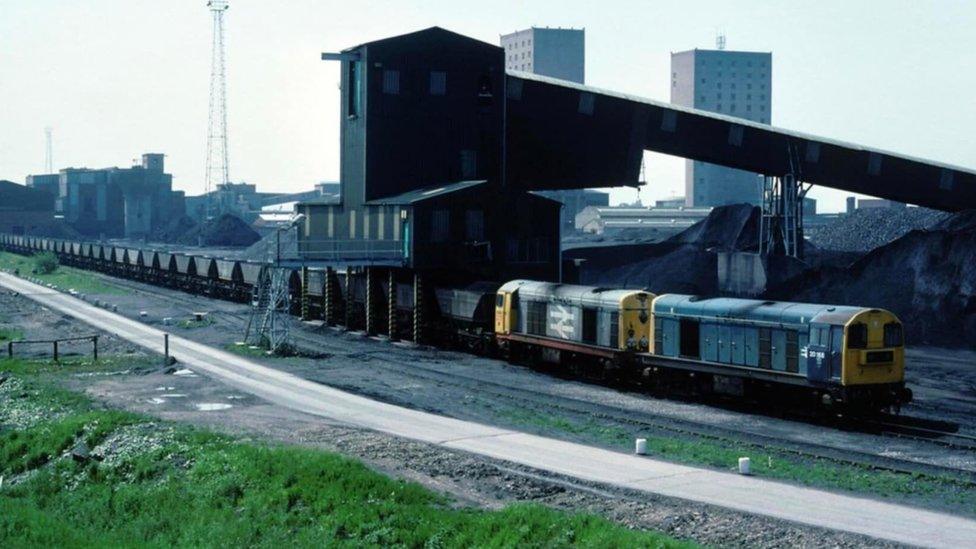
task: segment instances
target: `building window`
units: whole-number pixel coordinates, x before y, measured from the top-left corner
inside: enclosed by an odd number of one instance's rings
[[[595,97],[594,94],[584,92],[580,94],[578,110],[581,114],[592,115],[594,110]]]
[[[716,110],[720,112],[722,111],[722,104],[718,102]]]
[[[746,111],[751,111],[751,105],[746,105]]]
[[[383,80],[382,89],[383,93],[388,94],[395,95],[399,94],[400,87],[399,76],[399,71],[395,70],[383,70]]]
[[[466,149],[461,151],[460,164],[461,162],[461,177],[466,180],[474,179],[477,175],[477,151],[468,149]]]
[[[747,85],[747,89],[750,89],[751,90],[752,85],[750,84],[752,83],[749,83],[745,84]]]
[[[761,111],[765,111],[765,107],[764,105],[760,105],[760,109]]]
[[[747,100],[751,100],[751,94],[747,94],[746,97]]]
[[[766,119],[765,117],[761,117],[760,120],[762,123],[766,123]]]
[[[719,82],[717,84],[717,89],[722,89],[722,84],[723,83]]]
[[[480,241],[484,239],[484,212],[480,209],[465,210],[465,238],[469,241]]]
[[[737,73],[733,72],[732,74],[732,78],[736,78],[737,77]]]
[[[446,72],[442,71],[431,71],[430,76],[429,89],[430,95],[446,95]]]
[[[766,97],[765,94],[760,94],[760,100],[765,100]]]
[[[677,73],[675,72],[673,72],[673,78],[676,78],[677,77]]]
[[[701,103],[706,101],[706,97],[704,95],[700,96],[700,98]]]
[[[734,93],[732,93],[730,98],[732,99],[730,100],[735,100],[736,98],[736,94]]]
[[[705,84],[706,83],[706,79],[704,78],[702,78],[701,81],[702,84]]]
[[[445,209],[441,209],[439,210],[433,210],[431,218],[431,242],[447,242],[450,231],[450,211]]]
[[[361,108],[362,82],[361,75],[361,63],[358,61],[349,62],[348,73],[348,84],[349,88],[348,93],[348,117],[354,117],[359,116]]]
[[[730,105],[730,112],[735,112],[736,108],[736,106],[734,103]]]
[[[716,95],[716,99],[719,100],[723,99],[722,98],[722,94],[721,93],[717,93]]]
[[[734,83],[732,83],[731,86],[732,89],[735,89],[736,88],[736,84]]]

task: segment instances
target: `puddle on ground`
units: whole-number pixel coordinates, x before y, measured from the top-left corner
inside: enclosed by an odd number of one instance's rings
[[[238,395],[230,395],[226,397],[226,398],[230,400],[241,400],[245,398],[244,396]]]
[[[224,403],[197,403],[195,405],[198,410],[203,411],[211,411],[224,410],[232,408],[232,405]]]
[[[190,377],[197,377],[196,373],[189,369],[181,369],[174,372],[173,375],[179,376]]]
[[[158,387],[154,390],[161,391],[170,391],[175,390],[175,387]]]
[[[165,394],[159,395],[163,398],[184,398],[188,395],[184,394],[172,393],[167,393],[169,394]]]
[[[154,404],[162,404],[166,402],[166,399],[157,397],[150,398],[150,402]]]

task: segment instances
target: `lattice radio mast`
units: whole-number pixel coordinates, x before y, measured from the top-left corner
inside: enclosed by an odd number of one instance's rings
[[[218,186],[228,182],[228,150],[226,104],[225,55],[224,42],[224,14],[229,6],[228,0],[208,0],[207,5],[211,12],[213,20],[212,39],[212,65],[210,85],[206,175],[205,180],[206,206],[205,218],[209,219],[216,216],[212,193]]]
[[[45,150],[45,173],[48,174],[54,173],[54,168],[52,140],[53,128],[49,126],[45,128],[46,149]]]

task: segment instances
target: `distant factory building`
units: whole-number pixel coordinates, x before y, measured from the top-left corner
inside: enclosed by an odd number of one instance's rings
[[[574,231],[577,214],[588,207],[609,205],[609,193],[588,189],[582,190],[540,191],[537,194],[564,204],[560,215],[561,227],[564,234]]]
[[[618,236],[622,234],[653,240],[661,240],[678,233],[706,218],[711,211],[711,208],[670,208],[610,207],[602,207],[592,206],[584,209],[575,218],[576,229],[582,232],[606,236]]]
[[[55,174],[30,175],[26,180],[29,187],[50,192],[57,177],[56,210],[63,217],[65,222],[83,235],[111,237],[143,237],[164,226],[171,220],[182,215],[185,207],[183,191],[172,191],[172,176],[164,172],[164,155],[156,153],[143,154],[141,164],[128,168],[115,167],[102,169],[66,168]]]
[[[54,195],[47,190],[36,189],[5,180],[0,180],[0,232],[18,235],[27,235],[50,234],[53,226],[57,225],[54,206],[55,202]]]
[[[584,29],[541,28],[534,27],[501,36],[500,43],[505,52],[505,65],[507,70],[530,72],[583,84],[585,75],[585,44]]]
[[[671,102],[677,105],[714,112],[765,124],[771,124],[771,93],[772,53],[695,49],[671,54]],[[761,177],[757,174],[698,161],[686,160],[685,182],[687,207],[711,207],[739,203],[759,204],[761,200]]]

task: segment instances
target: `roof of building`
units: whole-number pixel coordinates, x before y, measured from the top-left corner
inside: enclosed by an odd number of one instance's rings
[[[365,203],[368,205],[408,205],[452,193],[463,191],[477,186],[486,184],[487,180],[475,180],[471,181],[463,181],[444,185],[413,190],[397,195],[375,199]]]
[[[519,131],[509,149],[519,151],[521,156],[509,159],[509,184],[539,189],[538,184],[582,188],[600,184],[636,184],[643,150],[648,150],[779,177],[791,172],[804,182],[952,211],[976,207],[976,170],[776,127],[765,124],[525,72],[509,71],[509,127]],[[582,102],[580,92],[594,95],[592,101]],[[590,114],[579,116],[585,103]],[[563,138],[567,133],[575,136],[572,142]]]
[[[412,38],[429,37],[442,37],[462,40],[476,43],[500,50],[499,46],[445,29],[438,26],[434,26],[412,32],[379,39],[367,42],[342,50],[343,52],[347,52],[359,49],[365,46],[377,45],[392,41]]]

